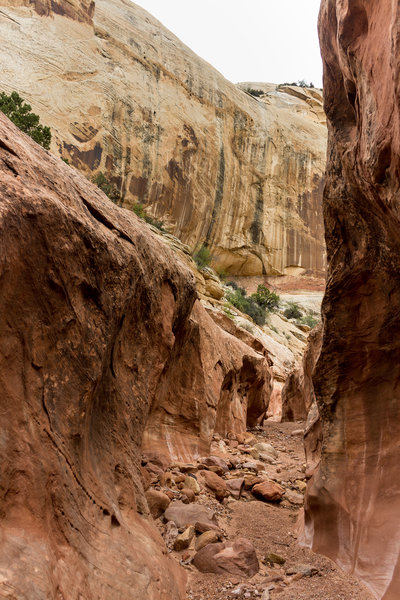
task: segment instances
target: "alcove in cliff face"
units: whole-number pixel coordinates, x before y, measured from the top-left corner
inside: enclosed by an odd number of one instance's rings
[[[306,534],[313,549],[332,557],[339,565],[361,577],[379,599],[396,600],[400,594],[400,526],[399,522],[400,494],[399,450],[400,442],[400,234],[399,188],[400,184],[399,79],[400,73],[400,14],[398,5],[387,0],[377,3],[362,0],[346,3],[335,0],[322,0],[319,27],[324,67],[324,89],[329,135],[324,211],[329,269],[323,311],[324,328],[322,348],[314,376],[314,387],[323,423],[323,448],[320,466],[309,486],[306,503]]]

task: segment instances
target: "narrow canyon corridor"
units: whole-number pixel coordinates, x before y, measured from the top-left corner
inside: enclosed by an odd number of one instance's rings
[[[319,10],[318,27],[323,69],[323,88],[299,77],[233,83],[140,5],[128,0],[0,0],[0,598],[19,600],[393,600],[400,599],[400,275],[400,1],[281,0],[280,6]],[[234,0],[219,0],[206,26],[226,1],[245,35],[245,19],[254,8],[273,13],[271,4],[258,0],[238,12]],[[287,37],[279,49],[295,58]]]

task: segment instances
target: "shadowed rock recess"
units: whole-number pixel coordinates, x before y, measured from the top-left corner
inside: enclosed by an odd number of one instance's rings
[[[197,356],[196,345],[207,334],[201,329],[210,319],[198,301],[192,274],[133,212],[118,208],[80,174],[35,144],[0,114],[0,311],[0,432],[0,509],[1,531],[0,558],[0,596],[36,600],[45,598],[92,599],[142,598],[148,600],[184,599],[185,578],[179,566],[168,556],[164,543],[150,517],[140,477],[142,435],[146,425],[151,432],[153,414],[160,425],[159,441],[167,431],[187,456],[207,450],[222,414],[240,430],[264,413],[269,399],[270,373],[267,359],[214,325],[208,334],[218,350],[203,363],[198,360],[179,382],[179,394],[174,395],[177,362]],[[204,422],[199,448],[175,434],[186,411],[180,407],[186,384],[189,390],[192,380],[206,380],[213,393],[199,398],[190,420],[193,428]],[[158,405],[164,412],[164,418],[157,414]]]
[[[215,266],[227,272],[244,276],[306,273],[319,277],[325,274],[325,253],[321,205],[326,149],[326,129],[321,90],[251,83],[241,86],[262,89],[264,97],[257,99],[228,81],[210,65],[196,55],[146,11],[128,0],[60,1],[40,0],[2,0],[0,18],[0,50],[3,58],[0,76],[0,91],[16,90],[30,102],[34,110],[52,130],[52,151],[60,154],[83,172],[103,171],[120,191],[127,207],[141,201],[149,214],[165,222],[169,230],[192,249],[206,242],[211,249]]]
[[[398,3],[385,0],[379,2],[322,0],[319,27],[324,67],[324,92],[329,131],[327,179],[324,197],[324,210],[329,267],[326,295],[323,304],[324,333],[322,347],[314,377],[314,387],[323,423],[323,448],[320,466],[308,489],[306,503],[306,538],[312,548],[333,558],[339,565],[361,577],[379,599],[396,600],[400,597],[400,483],[399,460],[400,432],[400,218],[399,177],[400,157],[400,12]]]

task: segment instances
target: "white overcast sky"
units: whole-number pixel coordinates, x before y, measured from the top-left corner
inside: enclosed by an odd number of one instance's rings
[[[320,0],[136,0],[136,4],[140,5],[159,20],[197,54],[210,63],[232,82],[251,81],[279,83],[296,81],[300,79],[313,82],[315,86],[322,87],[322,69],[317,32],[317,22]]]

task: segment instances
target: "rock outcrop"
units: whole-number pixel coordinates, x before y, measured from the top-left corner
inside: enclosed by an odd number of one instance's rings
[[[309,333],[307,344],[303,358],[302,364],[294,369],[287,378],[282,391],[282,421],[289,421],[306,420],[311,407],[315,399],[312,378],[313,371],[320,351],[322,339],[322,327],[319,325]]]
[[[320,466],[308,487],[306,503],[306,534],[313,549],[334,558],[341,567],[354,573],[365,581],[378,599],[395,600],[400,597],[400,477],[399,473],[400,373],[400,284],[399,277],[400,255],[400,170],[400,86],[400,16],[398,3],[388,2],[323,0],[319,25],[324,68],[325,107],[329,126],[327,181],[324,196],[324,210],[329,267],[326,295],[323,304],[324,330],[322,348],[314,376],[314,387],[323,423],[323,450]]]
[[[321,91],[290,86],[266,86],[264,97],[257,99],[226,80],[207,63],[199,58],[149,14],[134,3],[123,0],[102,0],[79,2],[2,0],[0,18],[0,49],[3,55],[0,89],[9,92],[14,89],[27,99],[53,132],[52,150],[69,159],[70,163],[87,174],[101,169],[120,190],[127,208],[140,201],[150,214],[165,221],[171,231],[192,249],[205,242],[211,249],[216,267],[232,274],[250,275],[308,273],[319,276],[324,275],[325,263],[321,203],[326,147],[326,127],[322,122]]]
[[[41,148],[0,114],[0,223],[1,235],[0,278],[0,385],[2,392],[0,403],[0,508],[1,530],[0,561],[0,594],[19,598],[38,598],[117,598],[134,596],[154,600],[184,597],[184,578],[179,568],[167,557],[165,546],[151,519],[141,480],[142,435],[149,419],[166,397],[173,399],[171,388],[176,382],[166,377],[166,372],[176,373],[172,358],[186,351],[188,338],[194,346],[202,335],[201,320],[209,317],[198,303],[193,275],[133,212],[116,207],[80,174]],[[234,355],[230,372],[235,382],[234,365],[239,369],[238,379],[244,396],[239,417],[245,420],[247,400],[255,412],[264,410],[269,381],[267,360],[232,336],[227,348]],[[226,357],[221,355],[220,376],[214,385],[215,395],[197,398],[198,415],[212,421],[203,405],[212,400],[211,415],[218,413]],[[258,369],[259,397],[246,376]],[[229,416],[229,393],[224,391],[224,414]],[[198,320],[198,337],[193,335],[192,310]],[[170,401],[171,419],[181,411]],[[262,381],[262,360],[266,379]]]
[[[264,355],[220,328],[201,306],[200,302],[196,302],[180,344],[176,344],[160,378],[155,395],[156,401],[151,409],[143,440],[143,450],[155,450],[181,460],[186,460],[206,454],[215,432],[225,436],[228,432],[243,433],[247,426],[254,426],[267,409],[271,390],[271,377],[268,360]]]

